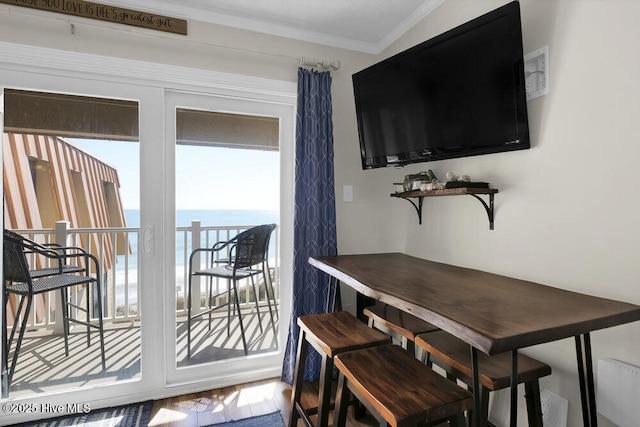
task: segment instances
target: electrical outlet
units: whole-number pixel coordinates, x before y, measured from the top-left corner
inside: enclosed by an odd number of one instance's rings
[[[525,63],[525,87],[527,96],[527,100],[531,98],[531,94],[535,93],[537,90],[538,84],[538,79],[535,78],[535,73],[537,73],[537,69],[536,65],[532,62],[527,62],[529,63]]]
[[[526,95],[526,99],[530,100],[549,93],[549,71],[548,46],[546,46],[525,55],[524,60],[525,85]]]
[[[539,55],[537,59],[538,65],[537,69],[543,71],[537,75],[538,87],[540,91],[545,91],[547,86],[546,81],[547,76],[546,61],[547,53]]]
[[[568,400],[561,397],[545,389],[540,394],[544,427],[567,427],[568,407]]]

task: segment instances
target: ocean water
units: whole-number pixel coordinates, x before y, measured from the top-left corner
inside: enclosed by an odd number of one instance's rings
[[[255,225],[271,223],[279,223],[279,212],[270,210],[209,210],[179,209],[176,213],[176,223],[178,227],[185,226],[189,226],[193,220],[200,220],[202,226],[210,226]],[[128,227],[139,227],[140,223],[140,211],[137,209],[125,209],[124,211]]]
[[[196,210],[185,209],[176,211],[176,227],[189,227],[193,220],[200,220],[201,227],[218,226],[239,226],[243,227],[264,224],[274,223],[279,224],[279,212],[267,210]],[[137,267],[138,243],[135,235],[131,235],[130,246],[132,250],[128,263],[128,272],[125,272],[125,256],[118,256],[116,267],[116,304],[123,304],[125,300],[125,274],[127,273],[129,285],[129,304],[137,303],[137,280],[138,276]],[[185,246],[184,232],[177,232],[176,239],[176,288],[180,294],[184,290],[185,260],[184,254]],[[140,227],[140,211],[136,209],[124,209],[127,227],[136,228]],[[272,238],[269,253],[275,255],[275,239]],[[187,248],[191,247],[191,235],[187,232]]]
[[[222,226],[239,226],[244,227],[257,225],[274,223],[279,224],[279,213],[276,211],[262,210],[178,210],[176,216],[176,227],[187,227],[191,225],[192,221],[199,220],[201,227]],[[176,241],[176,266],[181,267],[184,262],[184,243],[183,232],[177,232]],[[127,224],[127,227],[136,228],[140,227],[140,210],[126,209],[124,211]],[[131,245],[133,253],[137,253],[137,242],[132,237]],[[130,257],[129,263],[135,267],[137,266],[137,257]],[[271,241],[270,253],[273,253],[275,241],[273,238]],[[187,233],[187,243],[190,247],[191,238],[190,233]]]

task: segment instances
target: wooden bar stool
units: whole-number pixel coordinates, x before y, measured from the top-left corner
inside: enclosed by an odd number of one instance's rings
[[[425,350],[425,356],[430,358],[431,362],[446,371],[448,379],[454,380],[459,379],[471,388],[472,381],[471,354],[469,345],[463,341],[444,331],[440,331],[418,335],[415,342],[416,346]],[[509,352],[494,355],[487,355],[478,351],[478,373],[480,386],[481,406],[481,418],[483,427],[488,425],[488,414],[489,392],[510,387],[511,383],[511,353]],[[517,366],[518,370],[518,383],[524,383],[528,417],[530,427],[543,427],[539,383],[539,378],[551,375],[551,366],[522,354],[518,354]]]
[[[336,397],[336,410],[334,416],[334,427],[345,426],[348,400],[351,393],[375,415],[381,423],[394,427],[415,426],[423,423],[449,419],[450,426],[464,426],[464,411],[472,409],[473,403],[472,394],[468,391],[441,376],[419,361],[414,355],[398,346],[391,344],[343,353],[336,356],[335,363],[340,372]]]
[[[417,335],[439,330],[439,328],[425,321],[387,304],[369,306],[363,310],[363,314],[368,317],[368,326],[374,328],[386,333],[401,342],[402,347],[415,355],[415,347],[414,342]]]
[[[310,419],[310,415],[318,414],[316,426],[321,427],[327,427],[329,413],[331,408],[330,404],[334,361],[336,355],[343,352],[387,344],[390,340],[388,336],[370,328],[348,312],[330,313],[302,316],[297,319],[300,330],[294,378],[292,389],[292,407],[289,427],[295,427],[300,416],[308,426],[313,425]],[[304,408],[301,402],[302,388],[306,361],[309,343],[321,355],[322,359],[319,387],[318,406],[313,408]]]

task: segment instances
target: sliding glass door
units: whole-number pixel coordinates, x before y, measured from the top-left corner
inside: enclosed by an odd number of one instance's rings
[[[152,166],[162,160],[153,148],[154,130],[148,125],[162,119],[162,91],[128,85],[34,73],[2,71],[3,103],[3,227],[41,244],[80,247],[97,259],[99,268],[90,267],[88,273],[97,280],[94,285],[72,287],[65,295],[76,307],[63,308],[61,292],[46,292],[35,296],[30,311],[20,310],[19,296],[11,294],[2,314],[6,333],[4,344],[8,350],[7,369],[3,369],[2,397],[26,402],[75,402],[95,407],[118,396],[139,393],[161,385],[161,379],[149,373],[156,371],[152,348],[160,346],[153,339],[162,334],[157,322],[153,287],[162,277],[158,273],[161,258],[153,247],[148,224],[159,223],[162,197],[155,196],[162,172]],[[65,347],[63,313],[66,309],[72,317],[98,324],[102,315],[105,363],[103,367],[101,339],[98,329],[92,328],[88,334],[84,326],[72,324],[68,334],[68,355]],[[20,324],[24,318],[27,323],[13,370],[12,365],[21,328],[12,336],[13,323]],[[27,254],[29,268],[48,267],[44,259]],[[71,259],[68,264],[86,267],[83,260]],[[154,138],[161,142],[161,129]]]
[[[78,327],[71,330],[70,355],[65,355],[60,299],[53,295],[42,296],[27,316],[29,327],[11,386],[4,375],[0,400],[39,404],[45,396],[47,403],[65,405],[70,402],[100,407],[242,383],[280,375],[291,289],[295,84],[211,73],[164,65],[167,81],[141,80],[140,75],[151,75],[158,65],[69,54],[7,46],[0,53],[0,88],[3,94],[3,225],[39,242],[79,245],[101,261],[101,299],[93,287],[80,288],[71,296],[81,302],[89,295],[89,315],[95,320],[99,307],[104,308],[106,368],[101,367],[99,338],[92,332],[90,346]],[[238,304],[213,312],[210,325],[208,315],[196,318],[188,331],[189,301],[194,315],[209,308],[209,289],[220,294],[230,285],[225,279],[190,281],[189,266],[192,251],[234,238],[252,226],[274,224],[263,264],[252,266],[255,276],[237,281],[235,295],[220,295],[215,305],[238,297]],[[199,271],[212,267],[210,257],[200,257],[194,268]],[[7,422],[27,421],[29,414],[8,415]],[[235,253],[226,251],[219,257],[234,261]],[[63,70],[45,67],[49,62],[66,66]],[[15,314],[17,300],[6,305]],[[107,76],[111,69],[123,75]],[[226,265],[218,257],[215,265]]]
[[[40,244],[79,247],[96,258],[99,270],[88,272],[97,278],[93,286],[75,286],[66,290],[69,308],[62,305],[61,294],[53,291],[36,294],[28,312],[10,283],[5,325],[12,340],[8,342],[9,354],[8,396],[17,397],[140,378],[140,325],[141,291],[137,266],[139,225],[139,204],[140,161],[137,101],[50,92],[4,88],[5,115],[3,139],[4,198],[4,227]],[[73,325],[68,333],[68,348],[64,344],[64,311],[72,318],[103,326],[103,333],[96,327],[86,336],[84,327]],[[26,257],[30,269],[51,267],[46,259],[31,254]],[[68,264],[87,268],[79,258],[65,259]],[[20,335],[19,326],[24,319],[27,331]],[[104,341],[104,356],[100,342]]]
[[[210,95],[169,92],[167,96],[166,114],[167,136],[173,138],[173,171],[175,190],[173,199],[175,228],[175,271],[167,276],[176,278],[175,286],[169,285],[168,301],[175,312],[172,341],[176,343],[167,356],[170,361],[170,378],[181,379],[194,375],[201,380],[204,371],[212,379],[235,371],[240,372],[262,366],[275,368],[282,354],[281,289],[281,211],[282,129],[290,123],[287,109],[275,104]],[[262,262],[234,273],[237,240],[258,226],[273,224],[274,228],[267,233]]]

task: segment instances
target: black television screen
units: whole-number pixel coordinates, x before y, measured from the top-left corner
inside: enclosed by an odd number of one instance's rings
[[[530,148],[523,61],[522,37],[519,2],[512,2],[357,73],[353,75],[354,91],[363,169],[383,167]]]

